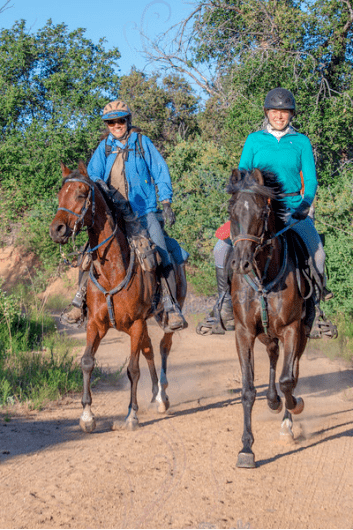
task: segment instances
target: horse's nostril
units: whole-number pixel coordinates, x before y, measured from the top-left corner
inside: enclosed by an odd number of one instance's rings
[[[58,225],[56,230],[57,234],[57,235],[62,236],[64,236],[66,233],[67,228],[65,224],[60,224],[62,225]]]

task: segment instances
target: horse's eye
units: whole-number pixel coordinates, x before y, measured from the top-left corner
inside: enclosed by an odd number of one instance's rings
[[[78,200],[84,200],[86,199],[86,195],[84,194],[79,194],[77,197]]]

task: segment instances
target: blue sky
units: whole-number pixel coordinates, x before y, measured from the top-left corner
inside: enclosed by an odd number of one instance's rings
[[[0,27],[8,29],[18,20],[23,19],[27,21],[27,27],[30,32],[35,32],[44,26],[50,18],[54,24],[65,23],[71,31],[79,27],[87,29],[86,36],[96,43],[104,36],[107,40],[107,48],[117,47],[122,55],[119,64],[121,74],[128,74],[133,65],[149,74],[156,66],[147,66],[142,54],[143,44],[140,35],[140,30],[147,34],[150,38],[166,30],[174,24],[186,17],[193,9],[193,1],[179,0],[114,0],[10,0],[10,7],[0,14]],[[5,5],[5,0],[0,0],[0,6]]]

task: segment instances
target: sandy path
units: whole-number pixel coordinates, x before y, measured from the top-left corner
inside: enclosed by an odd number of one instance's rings
[[[255,369],[258,394],[253,415],[257,469],[249,470],[236,468],[237,454],[241,447],[242,421],[239,373],[232,332],[222,336],[199,337],[192,326],[176,335],[169,365],[169,393],[171,408],[167,415],[158,415],[148,407],[151,394],[151,385],[145,360],[141,360],[142,372],[139,387],[139,416],[141,427],[136,432],[110,431],[111,420],[124,418],[130,400],[126,375],[114,387],[103,384],[94,389],[93,410],[97,418],[97,429],[91,436],[81,432],[78,425],[81,408],[79,395],[47,410],[0,423],[0,528],[353,528],[353,370],[346,365],[312,354],[304,354],[301,364],[301,378],[296,394],[304,397],[306,406],[302,415],[295,420],[295,441],[288,445],[279,438],[280,418],[269,413],[264,396],[268,379],[268,362],[264,349],[258,343]],[[128,355],[128,337],[111,330],[98,351],[97,359],[102,366],[117,369]],[[150,329],[156,351],[161,332],[155,324]],[[159,367],[159,356],[156,352],[156,362]]]

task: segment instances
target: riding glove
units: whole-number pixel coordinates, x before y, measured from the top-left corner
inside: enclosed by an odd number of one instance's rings
[[[309,213],[310,208],[310,204],[307,201],[303,200],[299,206],[296,209],[292,215],[292,218],[300,221],[306,219]]]
[[[167,224],[171,227],[176,221],[175,213],[173,211],[169,202],[162,203],[163,205],[163,219],[165,223],[169,223]]]

